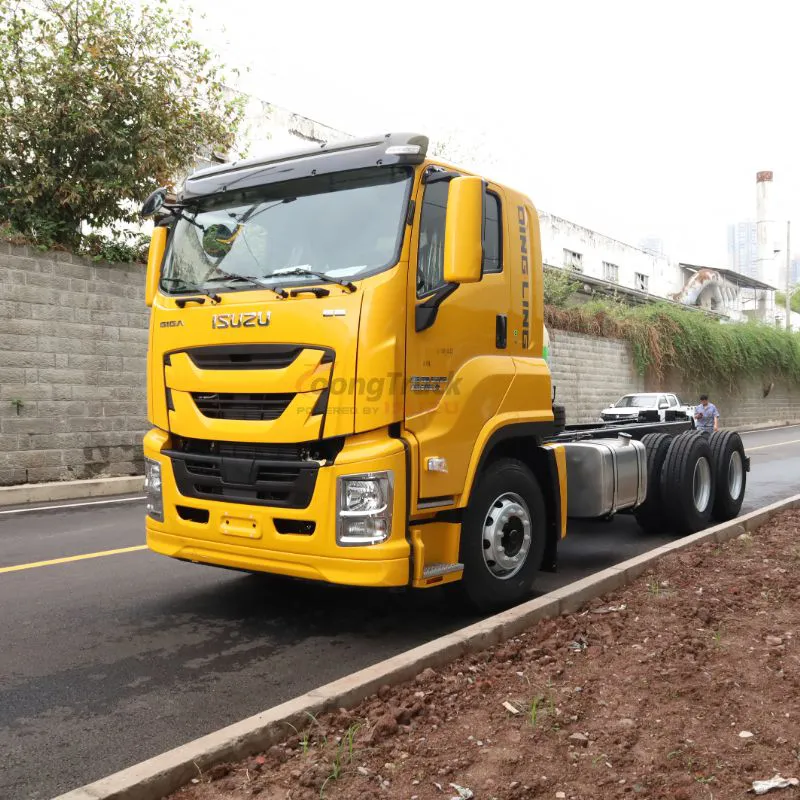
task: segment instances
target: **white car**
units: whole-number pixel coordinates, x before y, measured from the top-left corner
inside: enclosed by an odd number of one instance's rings
[[[666,421],[666,412],[671,411],[677,412],[677,419],[685,416],[694,423],[694,407],[682,404],[678,396],[672,393],[638,393],[623,396],[615,404],[604,409],[601,413],[600,421],[604,422],[617,421],[633,421],[637,419],[641,411],[657,411],[659,420]]]

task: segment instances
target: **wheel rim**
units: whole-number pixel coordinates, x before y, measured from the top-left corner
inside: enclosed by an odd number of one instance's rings
[[[503,493],[490,505],[484,522],[482,534],[482,550],[484,562],[490,573],[498,579],[505,580],[511,578],[521,570],[525,563],[531,547],[532,520],[527,505],[521,497],[514,493]]]
[[[695,464],[693,476],[693,482],[694,504],[697,510],[701,512],[705,511],[708,506],[711,494],[711,470],[707,457],[701,457]]]
[[[744,472],[741,455],[738,450],[734,450],[731,454],[728,467],[728,488],[731,498],[738,499],[741,492]]]

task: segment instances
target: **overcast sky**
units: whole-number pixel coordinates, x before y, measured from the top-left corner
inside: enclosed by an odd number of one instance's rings
[[[458,2],[447,0],[253,2],[246,0],[195,0],[194,7],[206,11],[216,30],[206,35],[228,64],[251,69],[240,81],[241,88],[329,125],[360,135],[399,129],[419,131],[437,137],[455,132],[488,175],[528,193],[538,207],[632,244],[649,234],[662,236],[672,258],[697,263],[727,266],[727,223],[755,217],[755,172],[768,168],[775,172],[777,235],[784,241],[787,216],[800,223],[800,130],[797,92],[798,64],[797,35],[800,13],[788,2],[596,0]],[[800,250],[799,224],[794,237]]]

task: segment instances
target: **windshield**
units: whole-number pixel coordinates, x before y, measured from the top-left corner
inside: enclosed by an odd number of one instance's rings
[[[621,398],[615,405],[616,408],[628,408],[632,407],[639,408],[648,408],[657,406],[656,395],[632,395]]]
[[[398,261],[413,173],[403,166],[366,169],[309,178],[265,187],[185,210],[175,226],[163,267],[161,289],[171,293],[195,290],[208,284],[218,291],[252,288],[252,284],[231,279],[230,275],[292,283],[320,282],[318,278],[300,274],[286,275],[281,273],[296,268],[315,271],[336,279],[358,279],[392,266]]]

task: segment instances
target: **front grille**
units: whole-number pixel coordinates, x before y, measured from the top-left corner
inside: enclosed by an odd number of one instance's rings
[[[291,365],[304,350],[322,350],[323,354],[320,363],[331,363],[334,359],[334,351],[329,348],[291,344],[258,344],[254,345],[227,345],[196,347],[184,351],[195,365],[204,370],[251,370],[282,369]],[[170,362],[170,354],[164,357],[166,362]]]
[[[297,444],[246,444],[174,437],[172,449],[163,451],[171,459],[178,490],[185,497],[226,500],[232,502],[287,508],[306,508],[311,501],[320,464],[333,461],[343,445],[342,438]]]
[[[239,393],[192,393],[192,397],[199,411],[206,417],[216,419],[259,421],[275,420],[283,413],[296,395],[292,393],[259,394]]]
[[[279,369],[291,365],[304,348],[296,345],[239,345],[237,346],[214,346],[193,348],[185,351],[195,365],[205,370],[248,369]]]

